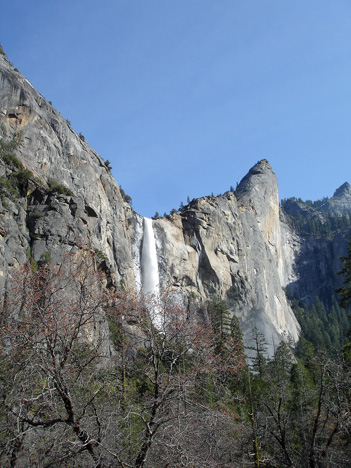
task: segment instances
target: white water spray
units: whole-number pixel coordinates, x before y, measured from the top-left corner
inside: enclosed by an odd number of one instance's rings
[[[137,288],[146,298],[147,302],[147,307],[149,311],[152,322],[158,329],[162,328],[162,312],[159,304],[160,292],[158,264],[155,238],[153,229],[152,220],[148,218],[143,218],[141,223],[137,223],[139,227],[136,230],[136,240],[138,244],[134,249],[134,270]]]
[[[146,300],[146,306],[153,324],[159,331],[163,330],[170,317],[166,315],[161,304],[160,297],[160,283],[156,243],[153,227],[153,223],[152,219],[147,218],[136,215],[134,222],[134,236],[132,246],[133,265],[136,288],[138,293],[145,296]],[[174,290],[172,296],[172,303],[181,309],[185,309],[182,296]],[[167,296],[171,299],[168,292]]]
[[[148,218],[143,218],[143,236],[142,240],[141,263],[141,281],[142,291],[145,295],[150,294],[157,296],[159,295],[159,277],[156,247],[155,239],[152,224],[152,220]]]

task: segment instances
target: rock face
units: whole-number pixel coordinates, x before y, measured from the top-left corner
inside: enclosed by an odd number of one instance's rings
[[[229,192],[217,197],[205,197],[189,204],[183,210],[167,219],[161,219],[154,222],[158,248],[160,269],[163,286],[170,284],[177,287],[189,297],[199,296],[204,302],[212,297],[219,297],[228,302],[231,313],[239,317],[247,341],[255,326],[265,335],[270,343],[271,348],[285,337],[289,336],[296,341],[299,334],[299,326],[289,306],[283,288],[292,276],[293,250],[298,244],[286,226],[282,226],[279,215],[278,185],[275,175],[267,161],[263,160],[254,166],[238,186],[236,194]]]
[[[127,230],[133,215],[131,207],[123,201],[119,188],[103,161],[94,150],[89,147],[86,142],[73,131],[70,125],[33,87],[19,72],[15,71],[5,56],[0,55],[0,118],[3,132],[8,140],[20,132],[22,143],[15,153],[26,169],[30,170],[39,182],[33,182],[26,197],[2,203],[0,228],[1,268],[3,281],[7,277],[9,268],[25,262],[29,251],[37,262],[46,251],[54,261],[58,261],[64,251],[75,245],[91,243],[91,247],[104,254],[117,283],[122,280],[133,284],[134,280],[131,258],[130,243]],[[70,190],[73,196],[57,193],[49,193],[48,183],[52,180]],[[0,164],[0,176],[9,177],[14,169],[9,167],[2,160]]]
[[[350,213],[351,201],[351,188],[350,183],[346,182],[338,188],[335,192],[332,198],[328,199],[321,207],[321,211],[324,213],[332,212],[335,215],[341,216]]]
[[[6,157],[3,150],[0,162],[0,288],[4,288],[12,269],[32,258],[38,262],[49,260],[59,262],[65,251],[84,245],[89,245],[100,263],[110,272],[111,282],[118,286],[121,282],[129,288],[141,290],[145,275],[145,225],[151,226],[133,211],[122,195],[108,168],[96,152],[88,146],[83,137],[76,134],[68,123],[32,86],[10,63],[4,55],[0,55],[0,114],[2,141],[6,146],[20,133],[22,142],[15,152],[15,159]],[[267,160],[262,160],[256,164],[242,180],[235,193],[229,192],[217,197],[210,196],[195,200],[175,214],[154,221],[148,232],[149,244],[153,233],[155,238],[158,269],[161,287],[169,286],[179,292],[188,304],[195,302],[205,304],[213,297],[227,301],[231,314],[239,317],[247,342],[253,327],[257,327],[265,336],[270,345],[270,353],[279,341],[290,336],[295,342],[299,335],[299,326],[287,300],[285,288],[292,290],[300,297],[311,295],[319,282],[335,273],[335,256],[342,252],[346,239],[335,240],[333,245],[321,245],[319,257],[314,256],[316,245],[296,234],[279,204],[277,179]],[[342,213],[350,204],[350,185],[344,185],[329,202]],[[17,181],[19,187],[16,194],[9,192],[8,181]],[[21,181],[27,169],[25,182]]]
[[[309,306],[314,302],[316,297],[329,304],[331,297],[337,289],[342,286],[343,279],[338,273],[342,267],[340,257],[346,255],[346,246],[351,234],[351,186],[345,183],[336,190],[332,198],[312,203],[294,199],[286,200],[283,204],[283,210],[289,219],[289,224],[296,225],[299,232],[299,248],[295,252],[295,280],[287,282],[287,291],[289,295],[299,298]]]

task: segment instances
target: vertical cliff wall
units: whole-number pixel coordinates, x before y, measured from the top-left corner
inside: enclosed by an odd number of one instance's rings
[[[117,284],[123,280],[134,287],[134,279],[128,227],[131,223],[133,214],[131,207],[123,200],[118,186],[101,157],[81,138],[73,130],[68,122],[33,87],[10,63],[5,56],[0,55],[0,119],[2,127],[2,138],[4,142],[9,141],[16,135],[21,137],[21,145],[16,151],[16,156],[27,170],[33,172],[25,193],[14,197],[6,197],[4,189],[1,206],[0,245],[0,259],[1,277],[4,282],[11,268],[26,261],[29,254],[38,261],[44,256],[50,255],[54,262],[59,260],[63,252],[75,245],[90,244],[100,258],[107,262]],[[0,163],[0,176],[8,179],[18,172],[18,168],[2,159]],[[66,194],[61,190],[50,190],[50,182],[70,189]]]
[[[213,296],[227,300],[231,313],[239,316],[247,342],[253,327],[257,326],[270,343],[270,351],[280,340],[289,336],[296,341],[299,334],[299,326],[286,299],[284,287],[293,276],[294,251],[299,243],[289,229],[280,219],[277,179],[267,160],[263,160],[254,166],[238,186],[236,194],[229,192],[217,197],[205,197],[191,203],[182,210],[167,219],[160,219],[154,222],[157,238],[160,274],[163,285],[170,284],[177,288],[190,298],[196,296],[207,302]]]

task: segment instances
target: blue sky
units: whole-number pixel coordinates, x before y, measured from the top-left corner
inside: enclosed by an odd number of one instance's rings
[[[111,162],[115,179],[133,199],[134,210],[145,216],[168,212],[190,198],[222,193],[238,182],[259,159],[267,158],[278,178],[281,199],[293,196],[314,200],[331,195],[345,181],[351,181],[351,2],[347,0],[292,1],[272,0],[68,0],[12,0],[1,3],[0,41],[10,60],[59,111],[101,156]]]

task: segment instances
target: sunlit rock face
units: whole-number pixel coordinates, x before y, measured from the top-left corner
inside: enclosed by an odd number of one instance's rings
[[[27,198],[8,203],[8,208],[2,207],[2,222],[4,227],[0,240],[2,247],[2,262],[0,266],[2,273],[3,285],[8,274],[8,268],[23,263],[26,259],[29,247],[33,256],[37,260],[48,251],[54,261],[58,261],[65,250],[69,250],[73,245],[88,244],[98,253],[102,253],[113,274],[116,285],[122,280],[134,286],[134,279],[128,227],[131,223],[133,214],[130,206],[124,202],[117,184],[100,156],[85,142],[84,137],[77,135],[62,115],[54,109],[10,63],[5,56],[0,55],[0,120],[8,138],[21,132],[22,144],[16,154],[26,168],[30,170],[40,183],[31,185]],[[59,195],[49,195],[46,190],[50,178],[72,191],[73,196]],[[0,161],[0,175],[9,174],[9,168]]]
[[[229,192],[217,197],[205,197],[192,203],[170,218],[157,220],[155,224],[158,240],[158,251],[161,280],[164,285],[171,284],[181,290],[190,297],[199,296],[204,302],[214,296],[219,297],[228,302],[231,313],[237,315],[240,319],[247,343],[253,327],[257,327],[267,338],[270,343],[270,352],[280,340],[289,336],[296,341],[299,334],[299,326],[287,301],[283,287],[293,278],[294,249],[298,248],[298,241],[280,218],[277,180],[268,162],[264,159],[254,166],[238,186],[236,194]]]

